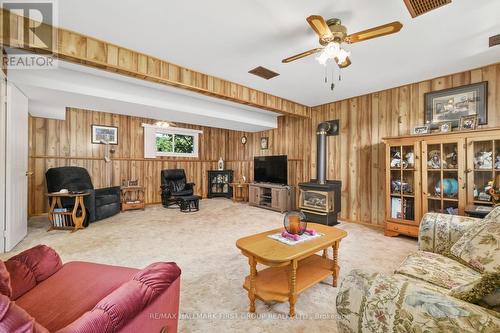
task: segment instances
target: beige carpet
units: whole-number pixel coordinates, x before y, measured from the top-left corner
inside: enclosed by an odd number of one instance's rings
[[[48,222],[44,216],[30,220],[29,235],[11,253],[2,255],[2,260],[39,243],[46,244],[56,249],[64,261],[79,260],[141,268],[154,261],[175,261],[182,269],[180,332],[186,332],[295,332],[336,332],[335,307],[336,288],[326,284],[318,284],[299,296],[296,306],[297,315],[303,319],[291,320],[287,318],[288,303],[266,305],[257,300],[257,319],[247,315],[248,302],[247,295],[242,286],[243,279],[248,273],[247,259],[241,255],[235,245],[237,238],[281,226],[283,215],[243,204],[236,204],[226,199],[207,199],[200,202],[200,212],[188,214],[181,213],[174,209],[165,209],[160,206],[150,206],[144,211],[133,211],[119,214],[109,219],[92,224],[89,228],[73,233],[62,231],[46,232]],[[381,230],[350,223],[343,223],[338,226],[350,234],[341,242],[340,253],[341,276],[355,268],[389,273],[411,252],[417,249],[416,240],[402,237],[392,238],[384,237]]]

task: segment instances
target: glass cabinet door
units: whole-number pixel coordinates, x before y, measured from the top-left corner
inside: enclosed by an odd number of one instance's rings
[[[419,180],[419,165],[416,161],[419,155],[418,144],[399,145],[391,145],[387,147],[388,168],[387,173],[389,195],[387,205],[387,219],[399,222],[414,223],[419,220],[418,212],[420,203],[415,192],[418,188]]]
[[[480,137],[468,139],[467,150],[468,157],[467,172],[468,173],[467,200],[469,204],[482,205],[492,205],[492,199],[488,191],[492,181],[500,174],[500,139]]]
[[[429,141],[423,141],[422,146],[422,181],[423,213],[430,212],[436,212],[455,215],[463,215],[464,211],[465,193],[465,187],[464,164],[465,166],[463,143],[462,138],[454,141],[441,141],[437,142]]]

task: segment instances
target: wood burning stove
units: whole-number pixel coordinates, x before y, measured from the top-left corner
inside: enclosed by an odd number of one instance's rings
[[[341,182],[334,180],[326,180],[327,168],[326,152],[327,150],[327,136],[339,135],[339,120],[334,121],[324,122],[319,124],[317,130],[317,179],[313,179],[309,182],[303,183],[299,183],[299,206],[301,210],[306,216],[307,220],[331,226],[337,224],[337,216],[341,208]]]

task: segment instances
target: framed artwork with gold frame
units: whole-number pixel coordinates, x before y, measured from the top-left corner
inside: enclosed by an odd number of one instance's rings
[[[468,116],[464,116],[460,118],[460,122],[459,129],[462,130],[473,130],[477,128],[478,122],[478,115],[472,115]]]

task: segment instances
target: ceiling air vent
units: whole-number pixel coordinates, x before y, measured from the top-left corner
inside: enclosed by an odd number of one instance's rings
[[[249,71],[248,73],[253,74],[260,77],[265,79],[268,80],[275,77],[279,75],[279,74],[275,72],[261,66],[259,66]]]
[[[492,47],[500,44],[500,34],[497,35],[493,36],[492,35],[489,39],[489,47]]]
[[[445,5],[451,3],[451,0],[403,0],[407,7],[412,17],[414,18],[421,15]]]

